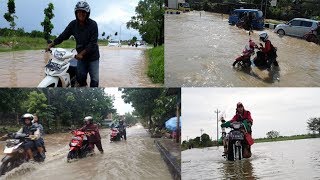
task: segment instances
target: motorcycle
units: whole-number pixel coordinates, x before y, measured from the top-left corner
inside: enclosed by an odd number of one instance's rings
[[[246,143],[244,133],[240,130],[243,128],[243,124],[240,122],[232,122],[231,125],[232,130],[226,135],[223,137],[226,142],[227,140],[227,150],[226,159],[230,161],[239,160],[241,160],[243,157],[244,145],[246,145]],[[223,131],[224,133],[224,130]]]
[[[53,55],[53,59],[50,59],[46,66],[45,67],[45,72],[46,76],[45,77],[40,83],[37,88],[56,87],[71,87],[75,86],[76,82],[77,62],[77,61],[74,57],[75,55],[71,52],[61,48],[51,48],[49,52]]]
[[[73,130],[75,131],[70,132],[74,135],[71,140],[69,144],[70,148],[69,147],[69,152],[67,156],[67,162],[70,162],[72,159],[83,158],[85,157],[93,151],[90,149],[87,136],[89,136],[93,133],[89,132],[86,132],[78,130]]]
[[[2,158],[1,163],[2,163],[0,167],[0,176],[3,175],[8,172],[24,163],[29,161],[29,159],[26,151],[24,150],[23,145],[27,140],[34,140],[35,136],[33,135],[21,134],[15,133],[12,133],[8,134],[9,139],[6,140],[6,145],[4,149],[4,154],[6,155]],[[36,148],[32,148],[32,151],[35,162],[42,162],[45,160],[45,156],[43,156],[38,152]],[[46,152],[45,147],[43,144],[44,152]]]
[[[256,45],[250,38],[249,43],[249,45],[245,45],[245,47],[242,52],[241,56],[237,57],[233,63],[232,65],[233,67],[250,68],[252,63],[251,60],[251,55],[252,57],[255,53],[255,49]]]
[[[119,130],[117,129],[119,128],[111,128],[110,138],[110,142],[119,141],[121,140],[121,135]]]
[[[312,43],[319,44],[320,42],[320,40],[317,36],[317,30],[315,29],[313,30],[312,30],[304,35],[303,38],[304,39],[309,42],[314,42]],[[318,27],[316,28],[320,28],[320,27]]]

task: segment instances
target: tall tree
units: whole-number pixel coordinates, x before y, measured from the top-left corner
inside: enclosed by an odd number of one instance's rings
[[[10,23],[11,30],[12,29],[14,30],[16,25],[15,20],[15,18],[19,18],[15,15],[15,4],[14,0],[8,0],[7,6],[8,8],[8,12],[4,14],[4,18]]]
[[[271,138],[271,139],[279,137],[280,133],[277,131],[271,130],[273,131],[270,131],[266,133],[267,137],[267,138]]]
[[[51,33],[53,28],[54,28],[54,26],[51,22],[51,20],[54,16],[53,9],[54,11],[54,5],[51,3],[49,3],[47,8],[44,9],[44,11],[45,17],[43,22],[41,22],[41,26],[43,26],[44,30],[43,29],[44,35],[44,39],[49,40],[50,38]]]
[[[143,40],[150,44],[154,44],[154,46],[161,45],[164,43],[164,10],[163,6],[164,4],[164,0],[140,0],[135,10],[136,14],[136,16],[131,17],[131,19],[127,24],[127,28],[132,28],[138,30],[141,35]]]
[[[313,117],[315,118],[310,118],[307,122],[307,126],[310,131],[317,132],[320,134],[320,118],[317,118]]]

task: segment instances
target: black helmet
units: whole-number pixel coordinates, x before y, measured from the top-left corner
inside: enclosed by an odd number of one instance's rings
[[[85,11],[87,14],[87,19],[89,18],[90,14],[90,7],[88,3],[84,1],[80,1],[76,4],[75,9],[74,11],[76,16],[76,11],[81,10]]]
[[[29,119],[30,120],[30,124],[32,124],[33,116],[33,115],[29,113],[26,113],[21,116],[21,121],[24,125],[25,123],[25,119]]]
[[[124,123],[123,119],[122,121],[121,119],[119,122],[120,125],[123,125]]]
[[[89,121],[90,125],[91,124],[93,123],[93,119],[92,116],[86,116],[84,119],[85,122]]]

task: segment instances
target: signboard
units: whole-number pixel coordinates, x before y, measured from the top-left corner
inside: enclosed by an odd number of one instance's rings
[[[277,2],[277,0],[271,0],[270,4],[272,5],[270,6],[276,6]]]

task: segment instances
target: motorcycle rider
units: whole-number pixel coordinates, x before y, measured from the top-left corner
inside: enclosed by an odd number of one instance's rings
[[[120,132],[122,137],[126,140],[126,125],[124,124],[124,120],[120,120],[119,123],[119,124],[118,128]]]
[[[279,66],[277,60],[276,61],[277,56],[276,49],[272,44],[268,37],[268,34],[265,32],[261,32],[259,35],[260,42],[261,41],[265,43],[265,44],[264,48],[263,45],[260,43],[261,48],[260,46],[259,48],[264,54],[264,58],[262,60],[269,70],[271,70],[270,69],[272,62],[275,66]]]
[[[88,140],[89,146],[92,152],[93,152],[94,148],[94,144],[97,147],[101,154],[103,154],[104,151],[103,150],[101,142],[101,138],[98,127],[96,124],[93,124],[93,118],[90,116],[86,116],[84,119],[85,125],[81,128],[78,130],[82,131],[89,132],[93,133],[89,136],[88,135]]]
[[[33,116],[32,114],[27,113],[23,115],[22,114],[21,120],[24,125],[17,133],[17,134],[21,134],[34,135],[34,139],[27,139],[23,146],[27,153],[29,158],[29,161],[34,161],[33,153],[32,152],[32,148],[35,147],[42,157],[45,158],[44,150],[43,146],[43,139],[40,139],[40,129],[34,125],[32,124]]]
[[[72,34],[76,41],[76,49],[78,53],[75,57],[78,60],[77,65],[77,80],[80,86],[87,86],[87,74],[89,73],[91,79],[90,83],[90,87],[98,87],[99,83],[99,59],[100,57],[98,43],[97,44],[98,36],[98,28],[97,23],[93,20],[89,18],[90,14],[90,7],[88,3],[84,1],[79,1],[76,5],[74,10],[76,19],[70,22],[68,26],[65,29],[52,43],[48,45],[47,50],[48,50],[52,47],[61,43],[65,40],[69,39]]]
[[[41,138],[44,134],[44,130],[42,124],[39,123],[39,121],[38,117],[36,113],[33,114],[33,119],[32,123],[36,126],[39,127],[41,136]]]
[[[230,127],[232,122],[239,121],[237,122],[242,122],[245,128],[245,132],[246,130],[251,136],[252,132],[252,129],[251,129],[253,121],[250,111],[245,110],[243,104],[240,102],[237,103],[236,113],[233,118],[229,121],[225,122],[226,121],[222,120],[221,128]],[[249,145],[247,148],[248,149],[244,148],[244,150],[244,157],[247,158],[251,157],[251,149]],[[223,144],[225,148],[224,151],[224,156],[227,152],[226,150],[227,142],[223,140]],[[245,150],[249,150],[247,151],[245,151]]]

